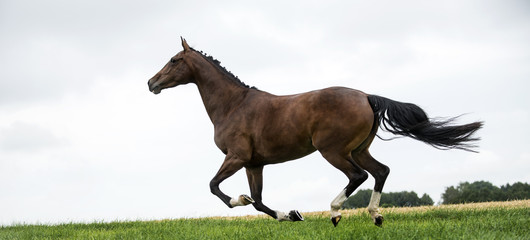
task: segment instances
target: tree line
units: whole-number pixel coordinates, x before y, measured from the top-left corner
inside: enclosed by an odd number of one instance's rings
[[[508,184],[498,187],[489,182],[483,181],[477,181],[472,183],[464,182],[455,187],[448,187],[442,195],[442,204],[452,204],[474,202],[501,201],[516,200],[530,199],[530,185],[527,183],[517,182],[512,185]]]
[[[393,192],[387,193],[383,192],[381,195],[380,206],[383,207],[406,207],[428,205],[433,205],[434,203],[432,199],[429,195],[425,194],[420,198],[414,191],[409,192],[407,191],[400,192]],[[351,196],[347,199],[343,205],[343,208],[365,208],[369,203],[372,193],[372,189],[363,189],[365,190],[360,190],[355,194]]]
[[[442,200],[441,204],[453,204],[475,202],[502,201],[530,199],[530,185],[527,183],[518,182],[511,185],[507,184],[500,187],[494,186],[492,183],[484,181],[476,181],[472,183],[463,182],[456,186],[447,187],[445,191],[442,195]],[[424,194],[420,197],[413,191],[403,191],[401,192],[393,192],[387,193],[383,192],[381,196],[380,207],[406,207],[432,205],[435,204],[429,194]],[[371,189],[358,190],[359,191],[347,199],[347,201],[343,204],[343,208],[365,208],[369,203],[372,193]]]

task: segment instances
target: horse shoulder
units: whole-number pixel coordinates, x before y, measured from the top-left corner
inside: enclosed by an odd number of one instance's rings
[[[234,152],[243,157],[250,157],[252,146],[253,128],[255,128],[256,120],[262,118],[263,108],[268,104],[264,104],[264,100],[262,100],[268,96],[259,93],[257,90],[258,94],[254,93],[248,94],[248,95],[242,104],[232,111],[222,120],[214,123],[214,140],[219,149],[225,153],[230,152]]]

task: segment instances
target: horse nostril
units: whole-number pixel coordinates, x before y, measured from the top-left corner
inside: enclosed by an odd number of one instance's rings
[[[148,84],[148,87],[150,91],[151,89],[151,80],[149,80],[147,84]]]
[[[151,90],[153,85],[154,85],[155,80],[152,78],[150,80],[149,78],[147,85],[148,83],[149,90]]]

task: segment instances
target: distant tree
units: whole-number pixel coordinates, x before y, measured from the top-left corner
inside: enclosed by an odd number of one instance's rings
[[[504,200],[519,200],[530,199],[530,185],[527,183],[517,182],[512,185],[508,184],[501,186],[501,191],[503,195]]]
[[[467,201],[472,202],[476,202],[497,201],[502,200],[500,189],[489,182],[483,181],[477,181],[470,184],[468,183],[462,186],[462,190],[463,198]]]
[[[434,203],[434,202],[430,196],[428,194],[424,193],[420,199],[420,205],[433,205]]]
[[[442,203],[445,204],[454,204],[458,203],[463,202],[460,191],[454,187],[453,186],[449,186],[451,187],[446,188],[445,192],[442,195]]]
[[[420,199],[415,192],[401,191],[403,192],[398,192],[382,193],[381,197],[380,206],[383,207],[405,207],[427,205],[434,205],[432,200],[426,193]],[[371,196],[373,190],[366,189],[364,190],[360,190],[355,194],[348,198],[347,201],[343,204],[343,208],[364,208],[368,206]]]
[[[508,184],[500,187],[495,187],[492,183],[484,181],[477,181],[472,183],[466,182],[462,182],[456,187],[448,187],[442,195],[442,204],[453,204],[471,202],[503,201],[517,199],[530,199],[530,184],[518,182],[512,185]]]
[[[501,196],[500,189],[492,184],[488,182],[482,181],[478,181],[471,183],[467,182],[463,182],[459,184],[456,188],[452,187],[447,188],[446,191],[442,196],[443,204],[451,204],[471,202],[477,202],[494,201],[501,200]]]
[[[381,199],[381,203],[383,204],[387,203],[397,207],[404,207],[419,206],[420,204],[420,200],[416,193],[412,192],[403,191],[401,192],[392,192],[385,194],[382,195]]]

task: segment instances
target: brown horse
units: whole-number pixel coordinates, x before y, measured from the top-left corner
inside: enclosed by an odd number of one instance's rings
[[[331,203],[331,219],[335,227],[342,217],[338,210],[355,189],[369,177],[366,171],[376,179],[368,210],[375,224],[381,226],[384,217],[377,211],[382,190],[390,169],[373,158],[368,151],[380,125],[386,130],[399,135],[408,136],[442,149],[455,148],[472,151],[473,133],[483,126],[481,121],[458,126],[451,123],[453,119],[445,121],[436,121],[428,118],[424,111],[414,104],[404,103],[342,87],[333,87],[301,94],[282,96],[277,96],[246,85],[220,65],[218,61],[189,47],[185,40],[181,39],[184,50],[175,55],[157,74],[148,81],[149,90],[157,95],[163,89],[189,83],[196,84],[208,114],[214,126],[214,139],[217,146],[226,156],[222,165],[210,183],[211,192],[217,196],[230,208],[252,204],[259,211],[263,212],[280,221],[300,221],[304,219],[299,212],[294,210],[287,213],[272,210],[262,203],[262,170],[265,165],[280,163],[300,158],[318,150],[327,161],[346,175],[350,182]],[[219,189],[219,184],[242,168],[246,169],[251,196],[243,195],[233,199],[225,194]]]

